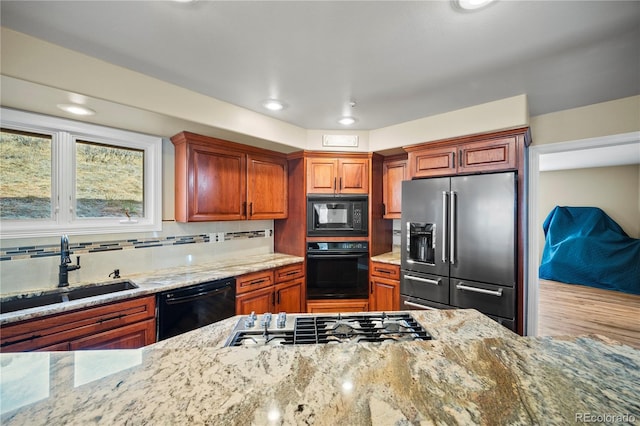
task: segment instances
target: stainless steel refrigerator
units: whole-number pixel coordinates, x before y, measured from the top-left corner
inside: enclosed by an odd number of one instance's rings
[[[401,252],[402,277],[401,275],[401,309],[464,308],[475,308],[515,331],[516,301],[517,245],[516,237],[517,223],[517,183],[515,172],[422,179],[402,182]]]

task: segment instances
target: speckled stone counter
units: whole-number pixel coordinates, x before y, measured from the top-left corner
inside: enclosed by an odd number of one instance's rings
[[[374,256],[372,256],[371,259],[372,261],[391,264],[399,266],[401,265],[401,255],[400,251],[393,251]]]
[[[150,424],[157,425],[196,424],[226,425],[311,424],[315,425],[470,424],[504,425],[525,424],[572,424],[581,419],[602,417],[613,423],[618,420],[634,423],[640,419],[640,402],[637,392],[640,381],[640,351],[599,337],[546,338],[520,338],[473,310],[412,312],[437,339],[430,341],[224,348],[220,346],[238,318],[233,318],[139,350],[9,354],[0,355],[3,425],[116,424]]]
[[[271,254],[255,255],[237,259],[228,259],[164,269],[138,274],[134,274],[121,277],[137,284],[138,288],[121,292],[81,299],[13,312],[0,314],[0,326],[10,323],[47,315],[54,314],[150,294],[182,287],[203,282],[238,276],[249,273],[288,265],[303,262],[305,258],[277,253]]]

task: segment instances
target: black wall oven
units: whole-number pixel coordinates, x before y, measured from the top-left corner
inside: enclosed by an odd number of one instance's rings
[[[311,195],[307,197],[307,236],[351,236],[360,237],[368,235],[368,195]]]
[[[368,241],[351,241],[347,242],[307,242],[307,299],[341,299],[368,298],[368,272],[369,262]]]

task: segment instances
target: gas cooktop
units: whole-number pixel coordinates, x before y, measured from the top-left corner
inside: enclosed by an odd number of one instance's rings
[[[287,315],[280,312],[274,320],[272,314],[268,313],[263,315],[260,322],[255,314],[242,318],[234,329],[225,346],[286,345],[317,344],[329,344],[353,342],[369,342],[431,340],[432,336],[408,313],[401,312],[383,313],[304,315]]]

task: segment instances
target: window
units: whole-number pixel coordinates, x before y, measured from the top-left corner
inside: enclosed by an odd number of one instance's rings
[[[63,119],[2,108],[1,120],[0,159],[0,234],[3,238],[68,234],[157,231],[161,229],[161,138]]]

